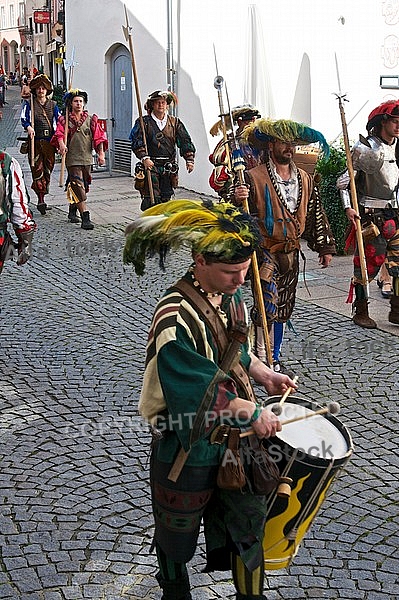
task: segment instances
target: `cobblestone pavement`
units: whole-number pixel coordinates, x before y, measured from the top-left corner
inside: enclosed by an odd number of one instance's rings
[[[90,233],[66,222],[65,209],[56,207],[43,218],[35,211],[38,223],[34,259],[21,269],[9,261],[1,275],[0,450],[0,598],[30,600],[132,600],[161,598],[154,576],[157,568],[150,550],[152,523],[148,483],[149,437],[137,413],[137,401],[141,383],[146,335],[156,298],[180,273],[189,258],[182,253],[170,259],[166,274],[160,274],[156,260],[150,261],[146,276],[140,279],[121,264],[124,222],[99,225]],[[301,300],[295,310],[295,332],[288,332],[284,361],[300,376],[300,395],[323,404],[335,399],[341,403],[341,418],[352,434],[355,449],[352,459],[334,483],[290,567],[267,573],[267,598],[271,600],[306,598],[393,600],[399,598],[398,519],[398,378],[397,374],[398,338],[384,331],[366,331],[353,327],[349,319]],[[234,599],[232,582],[224,573],[204,574],[203,543],[190,565],[194,600]],[[17,96],[14,103],[6,106],[0,128],[2,143],[15,150]],[[138,210],[137,196],[132,199],[132,211]],[[115,179],[115,196],[120,183]]]

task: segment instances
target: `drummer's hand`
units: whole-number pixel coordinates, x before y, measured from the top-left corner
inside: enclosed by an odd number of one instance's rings
[[[267,366],[254,355],[251,352],[251,362],[249,370],[249,373],[256,382],[264,386],[269,395],[282,395],[287,389],[291,387],[295,390],[297,389],[297,385],[291,378],[284,374],[275,372]]]
[[[261,412],[259,418],[253,421],[251,425],[256,434],[258,438],[270,437],[274,436],[276,432],[281,431],[282,427],[280,422],[277,416],[269,410],[264,408]]]

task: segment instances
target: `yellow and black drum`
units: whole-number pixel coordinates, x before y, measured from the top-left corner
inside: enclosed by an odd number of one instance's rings
[[[297,553],[300,544],[324,500],[331,483],[348,461],[353,451],[351,435],[341,421],[332,414],[317,415],[284,425],[276,437],[264,440],[271,456],[277,462],[282,480],[286,482],[284,490],[278,489],[269,496],[267,508],[267,517],[263,544],[266,570],[279,569],[288,566]],[[296,396],[290,396],[282,406],[281,422],[301,417],[323,408],[318,404]],[[268,407],[278,402],[281,397],[270,397],[264,405]]]

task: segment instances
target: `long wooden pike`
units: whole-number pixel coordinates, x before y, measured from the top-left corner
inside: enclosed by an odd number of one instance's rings
[[[350,192],[352,208],[355,210],[357,215],[359,214],[359,209],[358,205],[354,171],[350,146],[349,141],[348,132],[343,102],[347,101],[346,94],[342,94],[340,80],[337,57],[335,53],[335,58],[337,74],[339,93],[335,94],[338,100],[341,119],[342,128],[348,172],[350,180]],[[366,294],[368,297],[367,285],[368,287],[368,281],[367,270],[363,239],[360,219],[356,218],[355,221],[357,245],[359,256],[362,280],[362,284],[366,289]]]
[[[64,61],[64,67],[67,72],[68,70],[68,76],[67,91],[69,92],[72,88],[74,69],[74,67],[79,64],[75,60],[75,47],[73,47],[71,53],[71,58]],[[59,187],[64,187],[64,179],[66,159],[66,155],[64,153],[62,156],[61,163],[59,181]],[[68,107],[66,107],[65,114],[64,143],[67,146],[68,135],[69,119],[69,112]]]
[[[126,20],[126,26],[122,26],[122,28],[126,41],[128,41],[131,58],[132,70],[134,83],[139,116],[139,120],[142,132],[144,146],[146,155],[148,155],[147,142],[142,111],[138,79],[132,37],[132,29],[129,23],[128,14],[126,5],[124,5],[125,16]],[[150,196],[150,200],[151,206],[155,204],[153,188],[152,184],[151,171],[147,168],[146,173]]]
[[[31,94],[31,119],[30,117],[31,122],[31,126],[34,130],[34,134],[30,139],[30,166],[34,167],[35,163],[35,133],[34,116],[35,112],[34,111],[34,95],[32,91]]]

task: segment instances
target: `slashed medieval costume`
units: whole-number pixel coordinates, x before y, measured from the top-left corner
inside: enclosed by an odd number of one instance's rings
[[[57,127],[51,142],[59,151],[60,144],[64,144],[65,134],[67,126],[66,144],[67,148],[65,163],[68,171],[67,185],[67,197],[69,204],[68,220],[73,223],[79,223],[78,210],[82,220],[81,229],[92,230],[94,226],[90,219],[90,214],[86,206],[87,196],[92,179],[91,174],[91,169],[93,162],[93,150],[98,154],[103,153],[108,149],[108,142],[106,133],[100,124],[97,114],[90,115],[86,109],[76,113],[72,108],[73,98],[82,98],[84,105],[88,104],[88,96],[86,92],[78,89],[72,89],[64,95],[64,100],[68,117],[68,123],[64,115],[60,116]]]
[[[399,324],[399,213],[398,190],[399,169],[398,164],[399,155],[398,136],[393,133],[391,143],[383,139],[382,126],[391,119],[399,120],[399,100],[391,100],[381,104],[370,113],[366,127],[369,135],[365,139],[362,135],[352,150],[352,159],[355,172],[355,182],[361,220],[368,282],[372,281],[379,273],[381,266],[385,263],[389,274],[393,277],[392,283],[393,295],[390,299],[391,310],[388,318],[391,323]],[[360,326],[371,329],[377,327],[376,322],[368,315],[368,298],[367,289],[362,283],[359,255],[356,247],[354,258],[354,270],[348,302],[353,302],[353,290],[356,298],[353,303],[353,322]],[[337,180],[337,186],[340,190],[344,208],[351,208],[348,171]],[[346,245],[355,241],[354,227]]]
[[[226,200],[230,199],[234,189],[234,184],[235,176],[230,162],[230,156],[231,152],[226,148],[226,144],[231,144],[231,134],[229,135],[228,130],[232,131],[234,124],[238,126],[235,133],[235,137],[238,144],[247,170],[251,169],[263,162],[264,162],[264,152],[260,149],[250,145],[243,136],[243,132],[244,128],[261,116],[256,107],[250,104],[238,105],[232,109],[231,114],[233,121],[232,126],[230,115],[225,116],[224,122],[227,129],[226,136],[227,139],[222,138],[218,143],[213,152],[208,158],[214,167],[209,179],[209,183],[212,189],[217,192],[220,197]],[[221,119],[212,126],[209,133],[213,136],[223,133],[223,120]]]
[[[168,106],[178,101],[172,92],[156,91],[149,95],[144,106],[148,114],[143,117],[145,133],[145,142],[143,135],[140,119],[137,119],[130,133],[129,139],[131,143],[131,149],[140,162],[136,166],[135,188],[140,191],[142,199],[142,210],[151,206],[149,184],[145,174],[145,167],[142,162],[149,157],[153,164],[151,168],[151,179],[155,205],[170,200],[174,193],[174,189],[178,187],[178,172],[179,168],[176,155],[176,145],[179,149],[179,152],[191,169],[194,163],[196,149],[184,124],[180,119],[166,112],[162,119],[157,119],[153,111],[154,101],[160,98],[164,98]]]
[[[31,256],[31,247],[33,236],[36,226],[29,208],[29,197],[25,185],[21,168],[18,162],[8,154],[4,152],[0,152],[0,274],[3,268],[4,260],[12,258],[17,253],[17,264],[21,265],[27,262]],[[8,222],[12,225],[18,241],[16,246],[8,229]]]
[[[48,97],[53,91],[53,85],[49,78],[43,74],[39,74],[30,80],[29,85],[31,92],[31,98],[23,101],[21,113],[21,124],[26,131],[31,126],[34,130],[34,159],[31,161],[31,145],[28,143],[28,153],[29,161],[32,177],[32,183],[31,187],[37,196],[38,200],[37,208],[43,216],[49,208],[45,201],[45,195],[49,193],[50,179],[54,168],[55,160],[55,148],[49,143],[54,133],[60,113],[56,102]],[[46,95],[43,102],[38,98],[37,93],[39,86],[43,86],[46,90]],[[33,100],[33,112],[31,104]]]
[[[152,424],[154,437],[151,464],[151,481],[155,534],[154,541],[160,570],[156,578],[163,590],[163,600],[191,600],[186,564],[193,557],[202,519],[206,539],[207,571],[232,569],[238,599],[262,599],[264,573],[262,544],[266,496],[253,489],[250,476],[243,480],[241,489],[229,490],[218,487],[218,472],[226,447],[225,442],[212,444],[212,433],[220,427],[230,402],[239,397],[254,401],[253,391],[247,374],[251,361],[246,336],[238,342],[239,356],[227,366],[224,362],[223,338],[241,322],[247,323],[247,312],[239,289],[232,295],[213,293],[221,297],[220,311],[211,303],[210,294],[202,290],[192,266],[183,278],[168,289],[156,307],[148,338],[144,379],[139,405],[140,414]],[[259,231],[254,219],[229,203],[222,202],[215,204],[190,200],[176,200],[149,208],[128,228],[124,256],[124,263],[133,263],[138,274],[143,274],[146,258],[158,252],[164,257],[165,248],[189,247],[196,256],[208,257],[210,262],[233,263],[246,263],[259,242]],[[234,433],[238,442],[239,427],[246,429],[258,418],[258,407],[250,419],[241,421],[230,418],[231,429],[228,438]],[[170,476],[176,465],[180,466],[176,477]]]
[[[290,318],[294,308],[299,269],[300,239],[305,240],[309,248],[318,253],[319,257],[336,254],[335,241],[324,210],[315,178],[295,165],[294,159],[290,161],[290,178],[284,181],[277,172],[275,164],[269,154],[265,162],[245,173],[245,179],[249,187],[249,208],[252,215],[257,217],[262,235],[261,247],[258,254],[259,270],[268,322],[273,323],[274,329],[273,360],[279,370],[280,351],[283,339],[283,326]],[[324,136],[319,132],[305,125],[288,120],[259,119],[243,130],[243,138],[253,146],[268,151],[270,142],[277,141],[296,145],[317,143],[321,145],[324,153],[328,155],[329,149]],[[259,316],[254,309],[253,316],[256,327],[256,344],[258,354],[262,352],[263,333],[258,320]]]

